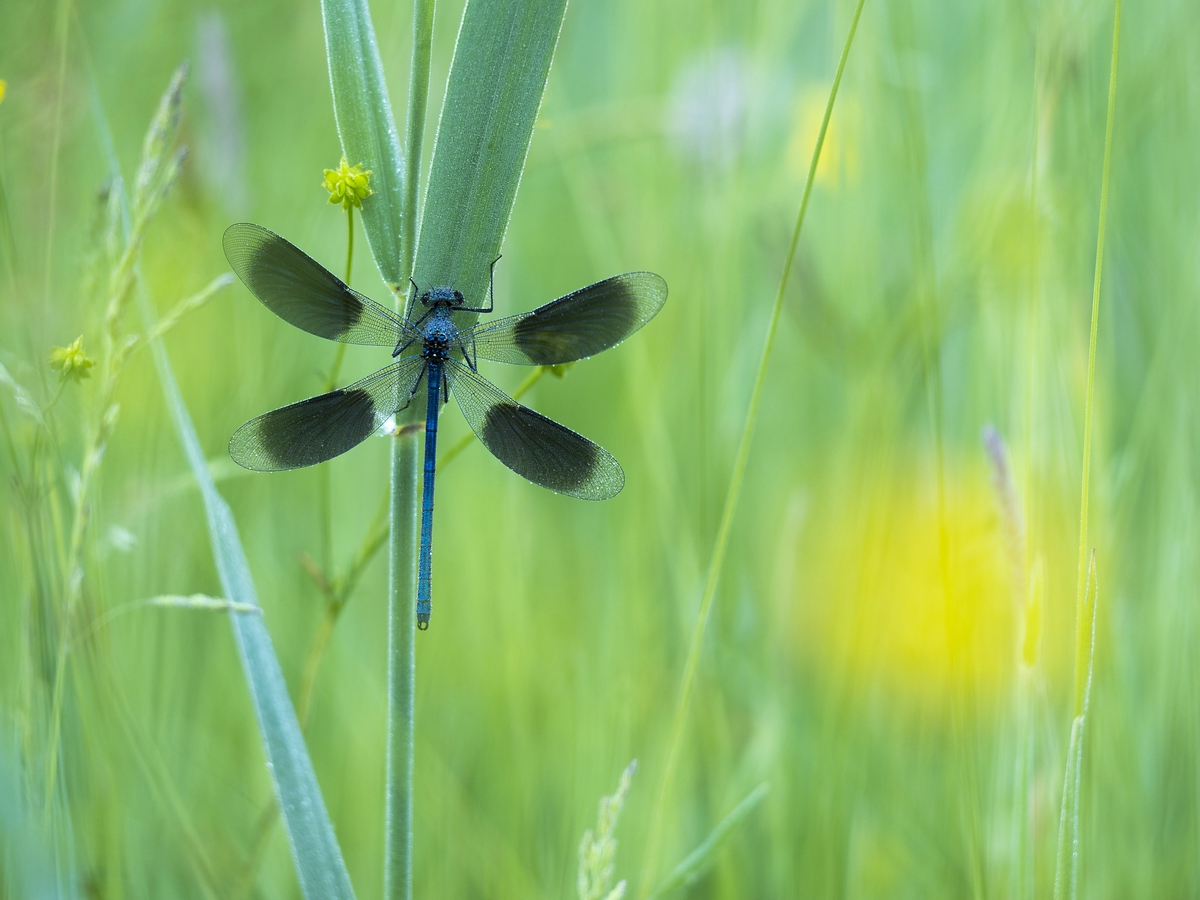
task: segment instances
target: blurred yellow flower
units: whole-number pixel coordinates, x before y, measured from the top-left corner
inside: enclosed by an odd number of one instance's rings
[[[347,212],[352,207],[362,208],[362,200],[374,193],[369,184],[370,170],[363,171],[361,164],[350,167],[344,155],[338,169],[324,169],[324,187],[330,192],[329,203],[334,204],[340,203]]]
[[[82,346],[82,335],[66,347],[53,347],[49,359],[50,366],[59,372],[60,376],[64,381],[69,379],[77,382],[90,376],[89,370],[93,367],[94,361],[87,357]]]
[[[831,188],[837,188],[857,180],[859,165],[858,141],[860,116],[857,101],[845,91],[838,96],[825,138],[815,176],[815,184]],[[787,167],[793,176],[801,180],[806,178],[828,99],[829,88],[825,85],[809,87],[803,90],[795,108],[792,132],[786,153]]]
[[[1027,585],[1018,582],[1025,574],[1014,570],[1006,542],[1003,519],[985,460],[947,454],[944,465],[944,505],[939,509],[937,478],[931,462],[902,465],[862,461],[883,470],[860,481],[854,499],[841,486],[825,512],[813,511],[823,525],[801,548],[808,600],[795,609],[791,626],[800,653],[825,674],[921,706],[942,701],[957,685],[980,698],[1007,696],[1020,658],[1032,665],[1038,636],[1040,610],[1026,608]],[[1055,545],[1055,560],[1068,561]]]
[[[7,83],[4,79],[0,79],[0,103],[2,103],[4,99],[6,92],[7,87]]]

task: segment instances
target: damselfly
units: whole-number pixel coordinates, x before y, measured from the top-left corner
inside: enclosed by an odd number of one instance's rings
[[[421,541],[418,574],[417,627],[427,628],[431,610],[432,525],[438,413],[452,394],[473,432],[494,456],[519,475],[550,490],[584,499],[601,500],[615,496],[624,486],[624,472],[614,457],[597,444],[516,402],[478,374],[478,359],[521,365],[556,365],[586,358],[620,343],[654,317],[666,301],[667,285],[660,276],[645,271],[623,274],[592,284],[526,313],[470,325],[469,315],[493,312],[491,290],[488,307],[471,307],[453,285],[416,288],[407,318],[399,316],[350,287],[288,241],[259,225],[235,224],[226,231],[223,245],[233,270],[266,307],[286,321],[314,335],[339,342],[390,347],[394,362],[356,383],[261,415],[237,429],[229,444],[230,455],[240,466],[257,471],[279,471],[319,464],[347,451],[378,431],[423,392],[426,401]]]

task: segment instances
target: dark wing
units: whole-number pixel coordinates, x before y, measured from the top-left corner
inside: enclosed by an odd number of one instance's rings
[[[286,321],[314,335],[346,343],[395,347],[402,334],[411,338],[416,334],[395,315],[382,306],[350,288],[325,268],[285,239],[258,225],[242,223],[230,226],[223,236],[223,247],[231,267],[256,297],[270,310]]]
[[[614,346],[642,327],[662,308],[667,296],[667,283],[658,275],[647,272],[634,272],[613,277],[578,290],[530,312],[478,325],[461,338],[469,350],[474,342],[473,355],[486,359],[512,364],[549,365],[565,363],[588,357]]]
[[[349,450],[377,431],[398,410],[406,406],[424,369],[424,359],[419,356],[409,356],[350,386],[265,413],[241,426],[229,441],[229,453],[234,462],[254,471],[281,471],[314,465],[331,459]]]
[[[451,390],[466,420],[479,439],[496,458],[524,478],[548,489],[582,499],[603,500],[615,496],[624,486],[624,473],[615,458],[596,444],[550,419],[519,404],[464,365],[454,360],[447,360],[447,371],[451,378]]]

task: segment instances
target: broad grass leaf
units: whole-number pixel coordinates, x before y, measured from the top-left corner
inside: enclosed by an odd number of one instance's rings
[[[370,184],[375,193],[363,202],[361,220],[373,257],[384,280],[394,286],[401,286],[405,276],[402,272],[403,159],[368,6],[366,0],[321,0],[335,116],[343,151],[350,165],[360,165],[371,172]]]
[[[434,286],[454,286],[462,292],[469,306],[483,306],[489,283],[489,267],[498,255],[514,202],[566,8],[565,0],[529,3],[522,0],[472,0],[467,5],[460,28],[435,143],[413,276],[422,291]]]

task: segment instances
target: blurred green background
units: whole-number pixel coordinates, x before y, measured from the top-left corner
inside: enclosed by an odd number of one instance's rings
[[[761,781],[771,786],[687,897],[1050,897],[1073,687],[1074,615],[1086,363],[1113,11],[1099,0],[977,3],[871,0],[853,47],[788,290],[745,481],[663,819],[657,881]],[[498,312],[523,311],[611,273],[648,268],[667,278],[671,299],[655,321],[619,349],[538,382],[525,401],[605,445],[626,467],[625,492],[603,505],[570,500],[526,484],[474,444],[439,473],[433,628],[418,638],[415,893],[421,897],[574,897],[578,841],[631,758],[640,762],[618,830],[616,873],[638,897],[683,665],[813,141],[853,8],[847,0],[743,3],[577,0],[570,6],[495,282]],[[0,362],[29,399],[0,384],[5,516],[0,521],[0,785],[19,785],[25,801],[5,804],[0,891],[47,876],[50,897],[299,897],[230,623],[218,612],[127,605],[159,594],[220,594],[200,503],[145,349],[134,352],[117,389],[120,412],[91,491],[82,588],[57,743],[47,718],[60,644],[72,491],[97,405],[97,378],[62,386],[47,357],[80,335],[90,356],[101,357],[105,291],[96,285],[98,191],[107,178],[101,114],[129,181],[150,116],[176,65],[190,59],[181,137],[191,151],[179,182],[146,233],[141,275],[161,315],[225,270],[220,235],[235,220],[265,224],[340,273],[345,253],[345,214],[325,202],[321,171],[339,161],[318,2],[2,1],[0,17]],[[1093,698],[1084,751],[1080,893],[1088,897],[1187,897],[1200,895],[1199,592],[1200,18],[1187,0],[1127,5],[1122,29],[1096,391],[1091,530],[1100,584]],[[301,560],[341,573],[369,535],[387,487],[388,443],[376,438],[319,471],[252,476],[228,462],[226,440],[250,416],[321,391],[336,348],[274,319],[238,282],[183,319],[166,339],[191,415],[239,526],[276,650],[298,700],[327,604]],[[386,679],[386,564],[381,553],[362,572],[315,671],[307,731],[310,752],[359,897],[381,896]],[[412,19],[406,3],[375,3],[373,13],[394,106],[403,111]],[[430,110],[438,110],[462,4],[438,6]],[[389,302],[359,231],[353,285]],[[991,422],[1009,449],[1010,476],[998,475],[980,433]],[[379,367],[379,352],[350,347],[343,383]],[[467,431],[456,409],[446,408],[443,447]],[[327,476],[334,496],[326,548],[319,493]],[[492,366],[484,373],[511,391],[527,373]],[[63,776],[50,799],[43,789],[52,748]]]

